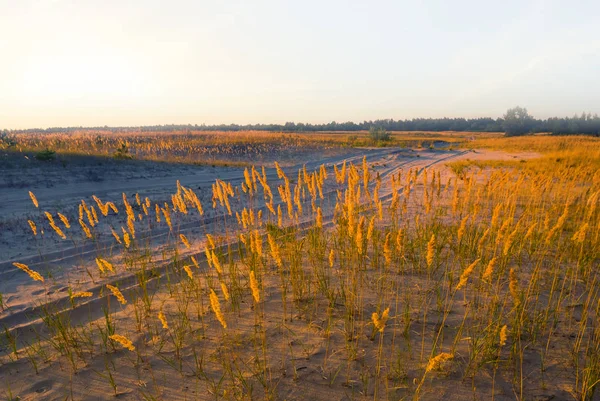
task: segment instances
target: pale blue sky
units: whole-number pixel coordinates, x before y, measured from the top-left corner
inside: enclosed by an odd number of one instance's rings
[[[384,118],[501,116],[507,108],[517,105],[526,106],[535,117],[564,116],[584,112],[600,113],[600,1],[311,1],[247,1],[0,0],[0,128],[16,128],[85,125],[144,125],[174,123],[259,123],[357,121]]]

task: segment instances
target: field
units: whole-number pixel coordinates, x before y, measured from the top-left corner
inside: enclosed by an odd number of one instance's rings
[[[87,132],[22,134],[0,137],[0,397],[9,400],[221,400],[255,399],[526,400],[598,400],[600,383],[600,138],[540,136],[502,139],[498,134],[452,133],[393,133],[391,142],[372,142],[366,133],[277,134],[262,132],[213,133],[199,132]]]

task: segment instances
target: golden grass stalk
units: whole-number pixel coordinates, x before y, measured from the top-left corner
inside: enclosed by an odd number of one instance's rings
[[[454,355],[449,353],[441,353],[436,356],[430,359],[427,365],[426,369],[426,373],[431,371],[440,369],[443,363],[447,361],[454,359]]]
[[[546,237],[546,244],[549,244],[554,235],[563,227],[565,223],[569,213],[569,204],[567,203],[562,214],[559,218],[557,222],[549,231]]]
[[[461,221],[457,234],[458,242],[460,242],[464,234],[469,216],[465,216]]]
[[[209,251],[211,255],[211,258],[212,264],[219,274],[222,274],[223,272],[222,267],[220,263],[219,259],[217,255],[214,251],[211,252]]]
[[[31,220],[28,220],[28,223],[32,231],[34,236],[37,236],[37,227],[35,223]]]
[[[399,229],[396,236],[396,245],[398,250],[400,250],[403,248],[404,232],[402,229]]]
[[[323,219],[321,207],[318,207],[317,210],[316,222],[315,223],[316,227],[321,228],[323,227],[323,224],[322,217]]]
[[[158,314],[158,318],[160,321],[162,325],[163,329],[168,329],[169,327],[167,319],[162,310],[160,310]]]
[[[222,326],[225,330],[227,328],[227,324],[224,318],[224,316],[221,310],[219,301],[218,297],[212,288],[210,291],[210,299],[211,307],[216,316],[217,320],[221,323]]]
[[[518,232],[519,228],[518,226],[517,226],[506,239],[503,250],[503,255],[506,256],[509,254],[511,247]]]
[[[433,263],[435,254],[435,249],[436,243],[435,234],[432,234],[432,235],[427,245],[427,252],[426,259],[428,268],[429,266],[430,268]]]
[[[90,208],[93,219],[96,224],[99,223],[98,216],[95,208],[93,207],[95,206],[91,206]]]
[[[100,258],[96,258],[95,260],[98,267],[100,271],[104,273],[107,270],[111,272],[115,272],[114,271],[113,265],[109,262],[105,260]]]
[[[482,279],[486,281],[490,279],[492,277],[494,270],[495,265],[497,261],[497,257],[494,257],[489,261],[482,277]]]
[[[67,217],[64,215],[60,213],[57,214],[60,219],[67,229],[71,228],[70,227],[70,224]]]
[[[131,236],[131,238],[135,239],[135,228],[134,219],[128,218],[127,220],[127,224],[129,232]]]
[[[364,250],[363,247],[363,233],[365,221],[365,217],[363,216],[362,215],[356,228],[356,230],[355,241],[358,253],[362,255]]]
[[[124,192],[122,195],[123,202],[126,210],[127,218],[131,220],[135,220],[135,215],[131,206],[128,201],[126,196]]]
[[[272,235],[269,233],[267,235],[268,242],[270,247],[271,255],[275,261],[277,266],[281,268],[283,265],[283,263],[280,255],[279,248],[275,240]]]
[[[502,347],[506,344],[507,338],[508,337],[507,330],[507,325],[505,325],[501,328],[499,336],[499,346]]]
[[[63,239],[66,239],[66,235],[63,232],[56,224],[52,216],[49,212],[44,212],[48,220],[50,225],[57,234],[58,235]]]
[[[44,282],[44,278],[37,272],[30,269],[27,265],[20,263],[14,262],[13,265],[22,270],[30,276],[33,280],[38,281]]]
[[[230,299],[230,295],[227,287],[225,283],[224,282],[220,282],[220,284],[225,300],[229,301],[228,300]]]
[[[258,257],[262,257],[263,253],[263,246],[262,237],[257,229],[252,232],[254,239],[254,250]]]
[[[168,205],[165,202],[165,207],[161,209],[163,213],[165,220],[166,221],[169,228],[172,232],[172,226],[171,217]]]
[[[476,260],[467,267],[461,275],[459,282],[456,287],[456,291],[462,288],[467,284],[468,280],[474,269],[478,264],[480,260],[480,258]]]
[[[583,243],[585,240],[586,234],[587,232],[589,227],[589,223],[585,222],[579,228],[572,237],[572,240],[577,243]]]
[[[208,249],[210,248],[206,247],[204,253],[205,253],[205,257],[209,267],[213,267],[213,259],[212,252]],[[241,233],[240,235],[242,235]]]
[[[116,214],[118,214],[118,210],[113,202],[108,202],[104,205],[109,208]]]
[[[184,234],[180,234],[180,238],[183,244],[189,249],[191,247],[189,242],[187,238]]]
[[[155,204],[155,212],[156,222],[159,223],[161,222],[161,217],[160,219],[161,211],[161,210],[158,204]]]
[[[257,303],[261,302],[260,301],[260,293],[257,279],[256,278],[254,271],[250,271],[250,286],[254,300]]]
[[[135,351],[135,348],[132,342],[127,338],[123,336],[118,334],[114,334],[114,335],[109,336],[110,339],[118,343],[124,347],[125,348],[131,351]]]
[[[496,206],[493,211],[490,227],[493,228],[497,225],[499,218],[500,213],[502,206],[501,202],[500,204],[496,205]]]
[[[386,308],[383,312],[380,318],[377,312],[373,312],[372,317],[372,321],[375,327],[379,332],[383,332],[385,328],[386,323],[389,317],[389,308]]]
[[[122,244],[122,242],[119,236],[115,230],[111,227],[111,231],[113,236],[118,243],[121,244]],[[80,220],[80,224],[82,221],[83,220]],[[83,228],[83,225],[82,226]]]
[[[373,217],[371,218],[367,229],[367,243],[371,242],[373,233],[374,231],[375,216],[371,216]]]
[[[96,219],[94,217],[90,209],[87,205],[83,199],[82,201],[82,205],[83,211],[85,211],[88,222],[90,226],[94,227]]]
[[[121,292],[118,288],[109,284],[106,285],[106,286],[112,293],[122,305],[127,303],[127,301]]]
[[[39,206],[38,201],[36,197],[33,193],[34,192],[29,191],[29,195],[32,201],[33,205],[37,208],[39,208]]]
[[[215,242],[212,236],[212,235],[207,233],[206,236],[207,241],[210,248],[211,249],[215,249],[216,245],[215,246]]]
[[[108,212],[108,205],[103,203],[96,195],[92,195],[93,200],[95,201],[97,205],[103,216],[107,216]]]
[[[131,244],[130,234],[123,229],[123,241],[127,249],[128,248],[129,248]]]
[[[193,279],[193,274],[191,269],[189,265],[184,265],[183,268],[186,273],[190,279]]]
[[[484,232],[478,242],[478,249],[480,253],[482,252],[484,243],[486,239],[490,232],[490,228],[488,227]]]
[[[532,236],[537,225],[537,222],[535,222],[531,224],[527,231],[525,236],[524,237],[524,241],[528,239]]]
[[[82,231],[83,230],[86,237],[86,238],[90,239],[93,237],[89,228],[86,224],[82,219],[79,219],[80,226],[82,227]]]
[[[391,232],[389,232],[386,236],[384,244],[384,257],[388,265],[391,264],[392,259],[391,238]]]

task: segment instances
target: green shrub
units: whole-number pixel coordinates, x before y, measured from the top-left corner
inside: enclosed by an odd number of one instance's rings
[[[391,136],[389,132],[388,132],[383,128],[381,128],[371,127],[369,131],[369,135],[372,140],[377,141],[389,141],[391,140]]]
[[[39,152],[35,155],[35,158],[40,161],[50,161],[55,160],[56,156],[56,152],[51,150],[47,148],[43,151]]]

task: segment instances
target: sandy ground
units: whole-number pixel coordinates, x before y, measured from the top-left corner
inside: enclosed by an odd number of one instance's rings
[[[142,198],[149,197],[153,202],[160,203],[170,200],[170,195],[175,191],[177,179],[183,185],[193,189],[206,204],[212,195],[211,185],[218,179],[230,182],[235,186],[243,180],[243,167],[196,166],[181,164],[172,164],[141,161],[119,161],[90,157],[71,157],[61,161],[47,163],[13,155],[5,155],[0,160],[0,255],[0,263],[15,260],[26,260],[29,256],[72,247],[73,243],[66,243],[53,236],[47,236],[43,243],[32,241],[27,219],[39,219],[42,211],[59,212],[74,218],[77,214],[77,205],[83,198],[89,204],[94,204],[91,196],[95,195],[104,201],[120,202],[123,192],[131,201],[137,192]],[[331,150],[325,155],[316,154],[304,155],[301,162],[289,157],[281,162],[286,172],[294,173],[305,164],[308,170],[316,169],[320,164],[330,165],[348,160],[358,163],[365,154],[374,170],[384,177],[401,169],[419,168],[437,165],[446,160],[458,160],[462,158],[479,159],[495,159],[524,157],[489,151],[434,151],[382,148],[378,149],[341,149]],[[32,191],[38,199],[41,208],[36,209],[29,198],[28,191]],[[274,169],[268,168],[269,179],[276,177]]]
[[[176,181],[195,190],[207,211],[202,218],[196,213],[181,217],[173,224],[193,242],[190,250],[182,250],[181,258],[204,251],[205,233],[221,233],[225,228],[235,226],[234,219],[226,217],[220,208],[211,209],[211,185],[217,178],[239,186],[243,179],[243,168],[177,165],[159,163],[77,158],[69,159],[65,166],[60,163],[46,164],[28,159],[16,160],[5,158],[3,162],[0,183],[0,290],[5,307],[0,313],[0,326],[14,331],[21,342],[30,343],[44,331],[44,324],[37,316],[48,306],[67,311],[71,306],[67,292],[69,287],[77,291],[92,291],[97,295],[105,284],[118,282],[124,293],[135,292],[136,279],[134,272],[123,268],[110,278],[88,273],[95,268],[94,258],[100,255],[112,261],[125,260],[108,230],[124,225],[123,213],[103,219],[103,224],[96,229],[97,239],[93,242],[84,240],[77,224],[77,205],[83,198],[90,205],[94,194],[104,201],[114,201],[121,211],[123,192],[133,204],[136,193],[157,203],[168,202],[176,189]],[[267,332],[271,343],[283,348],[291,346],[300,357],[292,362],[294,374],[290,373],[291,366],[279,368],[278,399],[345,399],[362,398],[361,392],[351,386],[331,386],[336,380],[335,371],[323,369],[325,365],[332,367],[346,363],[342,355],[343,338],[333,337],[329,351],[322,348],[322,330],[307,331],[305,324],[297,326],[298,335],[290,346],[279,331]],[[444,163],[463,159],[480,160],[526,158],[534,155],[484,151],[444,150],[379,149],[347,149],[334,154],[305,156],[303,163],[288,162],[284,169],[290,178],[305,164],[310,172],[325,163],[333,176],[332,165],[347,161],[359,164],[365,154],[373,173],[379,173],[385,184],[380,192],[382,199],[389,200],[391,190],[388,177],[402,170],[432,168],[441,170],[443,182],[453,175]],[[49,361],[41,364],[39,374],[32,373],[26,357],[0,366],[0,388],[9,381],[11,390],[23,400],[94,399],[111,398],[106,378],[99,374],[104,368],[105,358],[98,357],[72,375],[64,362]],[[138,371],[116,368],[121,379],[119,399],[143,399],[139,394],[159,393],[159,399],[215,399],[197,380],[186,380],[186,375],[175,377],[166,361],[152,361],[154,375],[172,375],[157,378],[150,384],[144,374],[145,363],[140,364]],[[170,259],[164,256],[172,249],[173,240],[166,225],[149,222],[140,226],[136,235],[144,239],[155,255],[163,254],[163,260],[153,260],[158,265],[168,265]],[[95,296],[69,314],[72,324],[76,325],[102,318],[104,297]],[[43,221],[42,211],[61,212],[68,216],[75,228],[70,231],[67,240],[60,240]],[[51,277],[42,287],[12,265],[15,260]],[[447,389],[445,394],[423,394],[425,399],[473,397],[468,383],[464,389]],[[207,358],[219,358],[221,344],[215,343],[215,325],[204,336],[203,348],[212,348]],[[336,186],[325,187],[324,220],[331,216],[335,204]],[[239,319],[234,330],[238,333],[252,332],[252,319]],[[34,239],[27,223],[27,219],[35,220],[46,233]],[[116,314],[118,321],[133,320],[133,311],[127,307]],[[281,304],[265,304],[265,315],[277,316]],[[267,175],[274,192],[278,181],[275,169],[267,168]],[[111,363],[126,365],[131,356],[121,351]],[[40,204],[40,210],[34,208],[28,194],[30,190],[36,194]],[[273,284],[265,291],[277,299],[277,286]],[[506,397],[497,399],[514,399],[506,383]],[[283,361],[273,361],[273,369],[283,365]],[[234,342],[251,341],[243,335]],[[246,205],[233,203],[234,211]],[[295,323],[291,322],[288,330],[293,330]],[[408,378],[417,372],[406,372]]]

